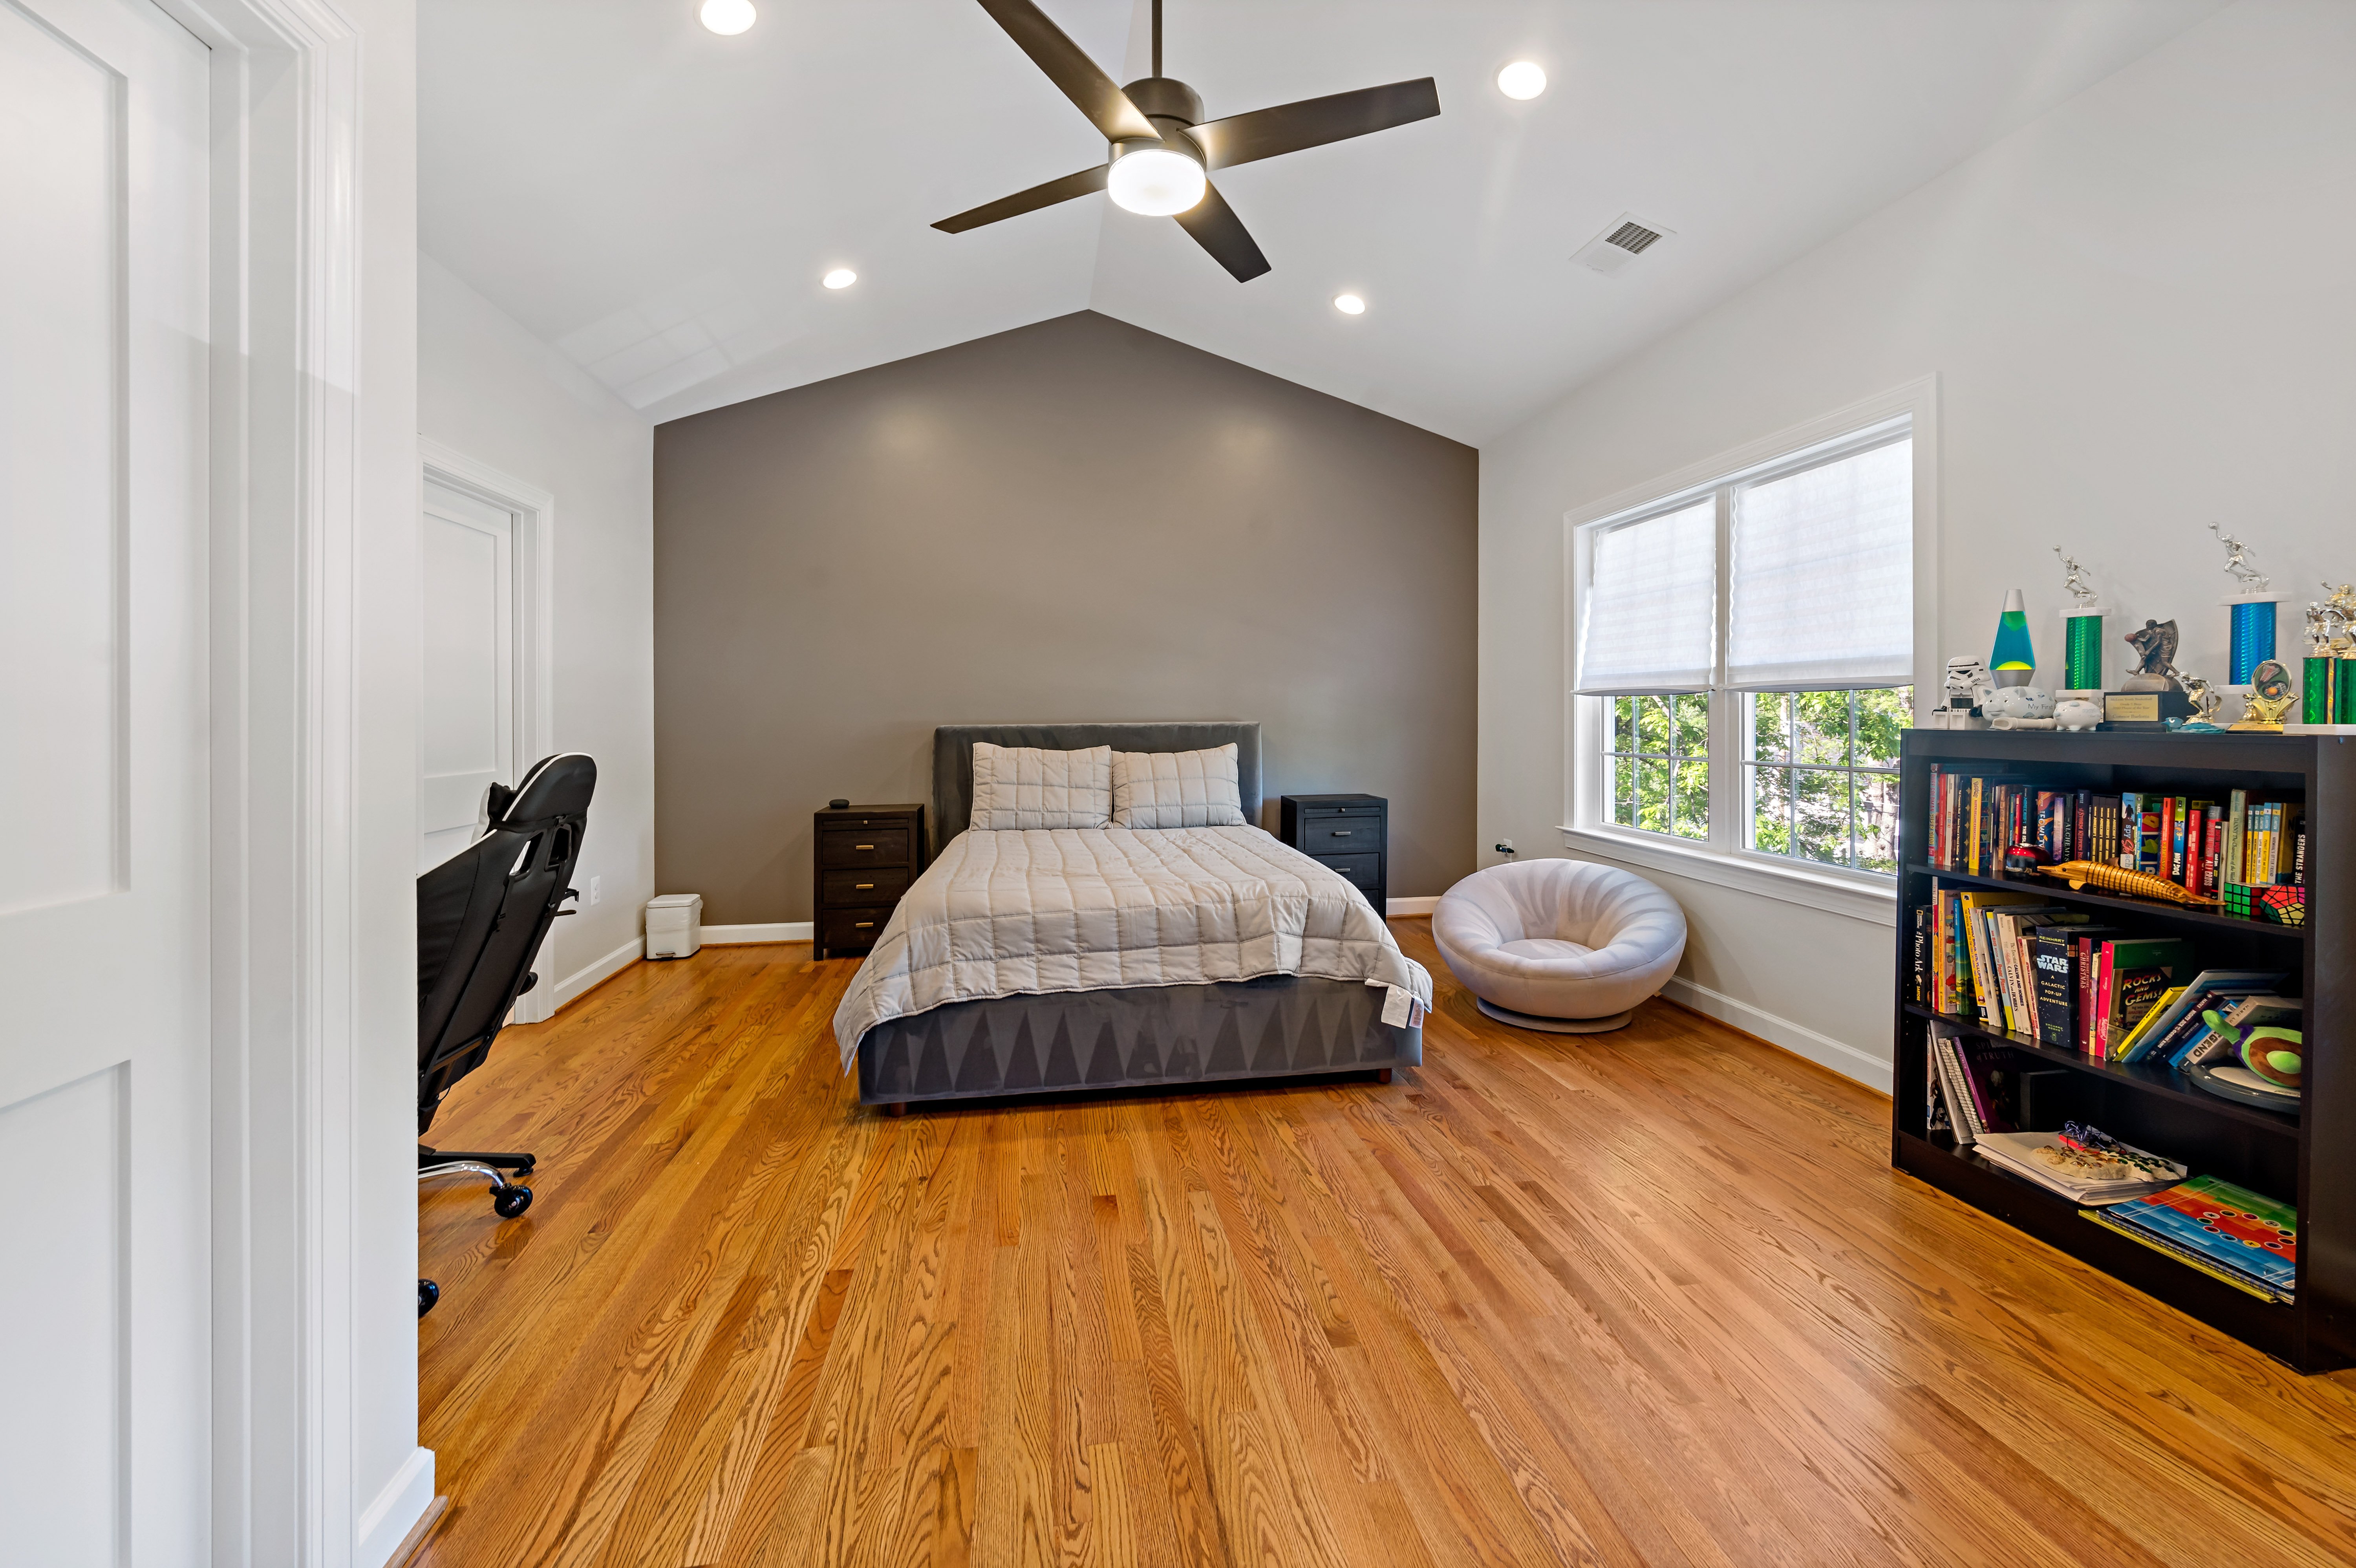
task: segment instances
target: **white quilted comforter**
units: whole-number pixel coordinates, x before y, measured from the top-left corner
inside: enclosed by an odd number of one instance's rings
[[[1345,879],[1256,827],[1229,826],[1143,831],[1120,828],[964,832],[903,897],[839,1006],[832,1021],[846,1071],[862,1037],[877,1024],[955,1002],[1012,995],[1247,980],[1278,973],[1391,985],[1412,995],[1418,1021],[1432,997],[1430,975],[1401,951],[1383,919]]]

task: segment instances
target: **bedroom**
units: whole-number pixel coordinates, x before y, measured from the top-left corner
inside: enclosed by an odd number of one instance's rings
[[[2335,889],[2356,886],[2340,736],[2199,730],[2265,719],[2265,656],[2308,698],[2356,667],[2351,576],[2356,10],[2330,0],[1551,0],[1537,5],[1110,0],[22,0],[7,36],[20,171],[117,144],[56,40],[115,69],[135,148],[178,148],[180,242],[132,184],[123,239],[88,202],[11,248],[20,299],[124,265],[131,310],[176,254],[193,380],[134,337],[115,381],[12,378],[10,532],[17,665],[65,669],[76,614],[139,628],[92,685],[19,696],[18,829],[0,887],[16,993],[0,1120],[13,1210],[12,1400],[75,1413],[0,1466],[0,1519],[45,1562],[617,1563],[2331,1563],[2356,1560],[2356,1184],[2340,1051],[2300,1052],[2355,984]],[[2241,1091],[2012,1022],[2040,993],[1971,942],[2048,917],[2154,950],[2118,1047],[2213,970],[2266,1027]],[[2296,1265],[2204,1266],[2002,1153],[2098,1127],[2167,1170],[2295,1208]],[[2204,808],[2168,891],[2046,875],[2128,796]],[[2235,793],[2287,811],[2274,917],[2200,864],[2202,826],[2246,822]],[[115,505],[70,474],[84,435],[128,460],[127,553],[74,553],[27,509]],[[2019,688],[2093,695],[2109,733],[1990,727]],[[13,314],[9,363],[66,363],[65,311]],[[2010,789],[2025,814],[1976,848],[1956,780]],[[174,554],[136,500],[161,473],[190,499]],[[175,844],[177,925],[127,914]],[[1075,169],[1077,186],[991,222],[960,215]],[[1380,86],[1318,121],[1218,119]],[[171,468],[144,467],[166,403],[194,434]],[[216,134],[139,141],[171,108]],[[2014,590],[2033,671],[2006,670]],[[2123,635],[2173,619],[2157,663]],[[80,187],[21,187],[20,216]]]

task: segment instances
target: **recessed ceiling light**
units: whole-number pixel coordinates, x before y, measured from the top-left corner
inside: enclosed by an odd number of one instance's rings
[[[1507,97],[1517,100],[1533,100],[1545,91],[1547,81],[1544,70],[1533,61],[1521,60],[1507,65],[1499,72],[1496,80],[1499,88]],[[723,4],[725,0],[711,0],[712,5]]]
[[[751,0],[703,0],[698,14],[702,25],[713,33],[727,36],[742,34],[755,23],[757,13]]]
[[[1345,315],[1355,316],[1363,314],[1366,307],[1363,298],[1354,294],[1345,293],[1335,296],[1333,303],[1335,308]]]
[[[857,274],[849,268],[837,268],[827,273],[822,279],[823,287],[832,290],[839,290],[849,286],[857,281]]]

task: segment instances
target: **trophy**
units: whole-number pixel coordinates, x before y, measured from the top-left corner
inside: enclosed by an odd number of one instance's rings
[[[2064,610],[2065,652],[2063,691],[2093,693],[2101,691],[2103,607],[2084,578],[2083,566],[2057,546],[2053,549],[2065,572],[2064,589],[2072,601]]]
[[[2180,640],[2176,622],[2147,619],[2144,628],[2126,634],[2124,639],[2136,651],[2135,670],[2123,680],[2120,690],[2104,693],[2104,728],[2157,731],[2168,728],[2169,718],[2181,722],[2197,719],[2199,712],[2188,695],[2172,662]]]
[[[2276,658],[2276,606],[2283,595],[2270,591],[2270,579],[2250,564],[2246,543],[2223,532],[2221,523],[2209,525],[2228,553],[2224,569],[2237,590],[2220,601],[2229,608],[2229,685],[2251,685],[2258,664]]]
[[[2253,673],[2253,694],[2246,700],[2244,716],[2230,727],[2236,731],[2282,734],[2285,716],[2296,702],[2287,669],[2277,660],[2270,659],[2261,661]]]

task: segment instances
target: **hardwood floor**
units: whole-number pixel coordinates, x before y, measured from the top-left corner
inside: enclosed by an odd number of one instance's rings
[[[453,1506],[415,1562],[437,1568],[1068,1563],[1352,1564],[2317,1564],[2356,1561],[2356,1374],[2305,1380],[1888,1168],[1886,1101],[1831,1074],[1657,1001],[1612,1036],[1526,1035],[1482,1017],[1432,955],[1425,921],[1399,921],[1400,939],[1440,981],[1423,1066],[1386,1087],[1360,1081],[875,1116],[838,1072],[829,1019],[854,963],[810,963],[806,946],[733,947],[626,971],[549,1025],[514,1029],[444,1106],[436,1143],[536,1152],[533,1209],[500,1223],[480,1187],[447,1185],[422,1198],[422,1268],[444,1292],[421,1327],[422,1433]]]

